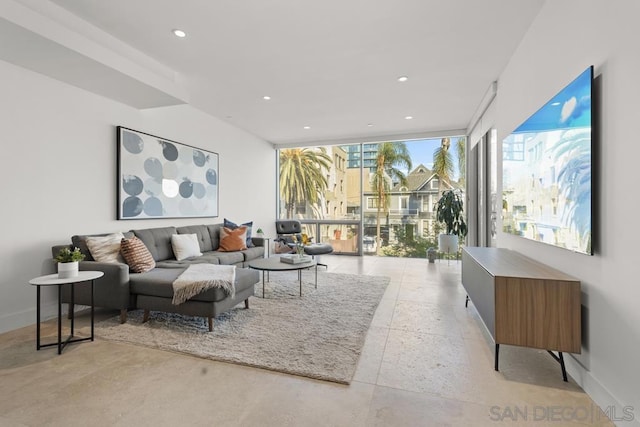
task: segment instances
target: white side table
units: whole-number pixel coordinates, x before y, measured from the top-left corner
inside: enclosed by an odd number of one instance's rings
[[[94,281],[105,274],[99,271],[80,271],[76,277],[64,278],[59,278],[57,274],[42,276],[30,280],[28,283],[37,287],[37,350],[43,347],[58,346],[58,354],[61,354],[64,347],[70,343],[89,340],[94,341]],[[86,282],[91,281],[91,336],[83,338],[74,338],[74,313],[70,312],[70,335],[63,343],[62,338],[62,312],[61,293],[63,285],[67,284],[71,284],[71,298],[70,305],[74,306],[74,288],[76,283]],[[48,344],[41,344],[40,334],[41,286],[58,286],[58,338],[57,342]]]

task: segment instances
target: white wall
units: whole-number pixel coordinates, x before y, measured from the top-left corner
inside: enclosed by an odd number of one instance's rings
[[[53,272],[45,269],[45,260],[51,257],[50,246],[69,242],[72,234],[86,234],[171,225],[186,225],[222,222],[224,217],[241,222],[253,220],[256,227],[262,227],[266,233],[275,233],[275,151],[269,143],[185,105],[145,110],[138,110],[4,62],[0,61],[0,79],[3,83],[0,99],[0,121],[2,125],[0,148],[0,223],[4,227],[0,244],[0,333],[35,322],[36,290],[27,283],[30,278]],[[117,124],[219,153],[220,157],[220,216],[216,218],[137,220],[116,221],[116,128]],[[52,290],[46,290],[46,315],[53,315],[56,302]]]
[[[499,234],[498,245],[519,251],[579,278],[582,282],[583,302],[583,352],[568,361],[570,372],[602,408],[616,404],[634,406],[635,425],[640,425],[640,311],[639,257],[640,237],[636,231],[640,204],[638,196],[638,177],[640,154],[637,131],[640,120],[640,86],[639,82],[640,58],[637,46],[640,35],[637,19],[640,14],[640,3],[634,0],[606,2],[602,1],[555,0],[547,2],[499,79],[497,127],[500,141],[559,90],[590,65],[595,65],[596,85],[600,96],[594,99],[601,112],[601,127],[597,130],[600,146],[595,157],[596,185],[593,190],[596,197],[596,210],[594,242],[596,254],[590,257],[502,233]]]

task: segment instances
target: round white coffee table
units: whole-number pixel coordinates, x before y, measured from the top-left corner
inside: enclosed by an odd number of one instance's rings
[[[78,276],[66,278],[59,278],[57,274],[52,274],[31,279],[28,283],[37,287],[37,338],[36,343],[37,351],[44,347],[54,346],[58,346],[58,354],[61,354],[64,347],[70,343],[90,340],[94,341],[94,281],[105,274],[99,271],[79,271]],[[72,310],[69,314],[70,316],[70,335],[63,343],[62,338],[62,311],[61,294],[63,285],[71,284],[71,295],[70,306],[73,307],[74,303],[74,284],[91,281],[91,333],[90,337],[80,338],[74,338],[74,314]],[[58,286],[58,338],[57,342],[48,344],[41,344],[40,330],[41,294],[41,286]]]

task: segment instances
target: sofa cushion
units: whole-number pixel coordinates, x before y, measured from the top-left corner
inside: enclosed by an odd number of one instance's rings
[[[218,250],[227,252],[236,251],[247,249],[246,242],[246,236],[247,226],[241,226],[235,229],[231,229],[223,226],[220,230],[220,245]]]
[[[212,251],[204,253],[202,256],[183,260],[164,260],[156,263],[156,267],[161,268],[184,268],[190,264],[203,263],[215,264],[232,265],[242,264],[247,259],[244,253],[246,251],[226,252]]]
[[[200,247],[200,252],[206,252],[211,251],[218,248],[213,248],[211,236],[208,227],[205,225],[192,225],[188,226],[179,227],[176,229],[179,234],[196,234],[197,236]]]
[[[175,260],[162,260],[164,261],[160,261],[156,262],[156,268],[185,268],[190,265],[194,263],[196,263],[192,260],[183,260],[179,261]]]
[[[131,274],[130,279],[130,288],[132,294],[141,295],[147,295],[168,298],[173,298],[173,289],[172,284],[185,269],[171,269],[157,268],[148,272],[140,274]],[[236,293],[240,292],[256,284],[259,280],[259,275],[257,270],[253,270],[238,268],[236,270]],[[191,298],[191,300],[210,302],[220,301],[228,297],[227,293],[221,288],[213,288]]]
[[[243,263],[244,259],[244,254],[240,251],[229,252],[219,251],[214,251],[212,252],[206,253],[202,256],[205,257],[215,258],[219,260],[219,264],[228,265]]]
[[[90,252],[89,248],[87,247],[86,240],[87,237],[102,237],[107,236],[114,233],[101,233],[103,234],[79,235],[75,235],[71,237],[73,247],[78,247],[85,256],[85,261],[95,261]],[[123,234],[125,238],[130,238],[134,236],[133,232],[124,232]]]
[[[216,256],[217,252],[211,252],[203,254],[203,256],[182,260],[168,260],[160,261],[156,263],[156,267],[161,268],[184,268],[192,264],[202,263],[215,264],[220,264],[220,259]]]
[[[147,247],[152,256],[155,261],[161,261],[175,258],[171,244],[171,237],[173,234],[177,234],[175,227],[167,227],[146,229],[132,230],[132,231]]]
[[[222,224],[211,224],[206,226],[209,232],[212,244],[212,250],[216,252],[219,248],[220,234],[220,229],[222,228]]]
[[[121,244],[121,252],[125,261],[129,266],[131,272],[138,273],[142,273],[152,270],[156,265],[154,259],[144,243],[135,236],[130,239],[122,239]]]
[[[197,235],[195,234],[176,234],[172,235],[171,240],[172,248],[177,261],[184,260],[190,258],[202,256],[202,252],[200,252],[200,247]]]
[[[172,284],[187,266],[183,266],[180,268],[156,268],[144,273],[130,274],[130,292],[133,294],[149,295],[172,298],[173,294]]]
[[[123,263],[124,260],[120,253],[121,241],[124,237],[123,233],[115,233],[105,236],[87,236],[85,240],[87,246],[94,260],[98,262],[115,263]]]
[[[212,264],[223,264],[221,261],[221,257],[218,255],[222,255],[225,254],[220,252],[214,251],[216,252],[210,251],[212,252],[206,252],[200,257],[196,258],[190,262],[193,262],[191,263],[202,262],[206,262]]]
[[[255,259],[264,257],[265,249],[264,245],[259,247],[255,247],[249,248],[240,252],[243,253],[245,262]]]

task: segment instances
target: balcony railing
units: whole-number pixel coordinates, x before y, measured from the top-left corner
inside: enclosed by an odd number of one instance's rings
[[[418,215],[419,210],[417,209],[389,209],[389,212],[388,210],[389,215]]]
[[[355,220],[330,220],[324,219],[316,220],[306,219],[300,220],[303,228],[303,232],[309,235],[314,242],[325,243],[329,244],[333,247],[334,253],[343,254],[357,255],[361,254],[361,230],[359,217]]]

